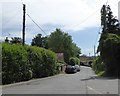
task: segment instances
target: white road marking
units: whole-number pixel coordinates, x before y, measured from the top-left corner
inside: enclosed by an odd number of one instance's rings
[[[91,87],[89,86],[87,86],[87,88],[93,91],[98,94],[104,94],[102,93],[97,91]]]

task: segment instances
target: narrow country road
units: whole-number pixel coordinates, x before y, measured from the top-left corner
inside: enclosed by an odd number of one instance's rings
[[[3,94],[118,94],[118,79],[102,78],[96,76],[90,67],[83,67],[82,65],[80,72],[73,74],[61,74],[54,76],[49,77],[35,80],[33,80],[26,82],[15,84],[11,85],[3,86],[2,91]]]

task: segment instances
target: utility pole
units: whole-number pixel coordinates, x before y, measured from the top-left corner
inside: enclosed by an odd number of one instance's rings
[[[25,42],[25,16],[26,10],[26,6],[27,5],[23,4],[23,29],[22,33],[23,31],[22,36],[22,41],[23,39],[22,43],[24,46]]]
[[[96,56],[96,50],[95,49],[96,49],[94,44],[94,56],[95,58]]]

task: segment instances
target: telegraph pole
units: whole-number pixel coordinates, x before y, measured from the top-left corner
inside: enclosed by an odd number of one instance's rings
[[[94,44],[94,56],[95,58],[96,56],[96,50],[95,49],[96,49]]]
[[[22,37],[22,41],[23,39],[22,43],[24,46],[25,42],[25,16],[26,10],[26,6],[27,5],[23,4],[23,26]]]

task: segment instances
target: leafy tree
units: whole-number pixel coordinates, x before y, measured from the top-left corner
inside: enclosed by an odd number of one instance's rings
[[[119,22],[116,18],[116,17],[113,16],[113,11],[112,13],[111,9],[109,5],[103,5],[102,9],[101,10],[101,25],[103,28],[103,32],[102,30],[103,34],[106,33],[112,33],[116,34],[117,30],[118,32],[119,26]]]
[[[11,38],[13,40],[10,40],[10,42],[16,44],[17,43],[22,44],[22,39],[19,37],[15,37]]]
[[[107,33],[111,33],[115,34],[120,35],[119,27],[119,23],[117,19],[113,16],[113,14],[109,5],[105,6],[107,5],[103,5],[102,9],[101,10],[101,25],[103,29],[102,28],[102,32],[99,42],[100,42],[98,48],[98,52],[101,52],[101,49],[103,45],[103,41],[106,39],[106,35]]]
[[[6,44],[7,43],[9,43],[9,40],[7,36],[5,39]]]
[[[119,53],[120,55],[119,51],[120,53],[120,31],[118,25],[119,27],[119,23],[118,20],[114,17],[110,7],[108,4],[107,6],[105,5],[104,4],[101,10],[101,25],[103,29],[102,28],[102,33],[100,39],[98,48],[98,52],[100,52],[100,57],[102,61],[105,65],[105,72],[108,77],[108,75],[111,76],[118,76],[118,66],[120,57]]]
[[[72,52],[73,50],[73,56],[76,57],[80,58],[81,50],[74,42],[72,45],[72,50],[73,48]]]
[[[42,47],[42,35],[41,34],[37,34],[37,36],[36,37],[32,39],[32,41],[31,45],[34,46]]]
[[[48,42],[47,38],[48,39],[47,37],[42,37],[42,35],[41,34],[37,34],[37,36],[36,37],[32,39],[32,41],[31,45],[34,46],[42,47],[48,49],[48,45],[47,40]]]
[[[103,47],[101,51],[101,57],[104,63],[105,63],[105,67],[106,75],[111,76],[118,76],[119,69],[118,68],[120,67],[118,67],[120,56],[120,37],[115,34],[112,34],[110,33],[106,35],[106,39],[104,40]]]
[[[68,35],[68,33],[63,32],[59,29],[55,29],[57,30],[52,33],[51,34],[48,38],[48,47],[52,50],[57,53],[64,53],[64,59],[66,63],[69,63],[69,58],[75,56],[79,55],[81,52],[80,53],[80,48],[79,48],[74,44],[72,39],[70,35]]]

